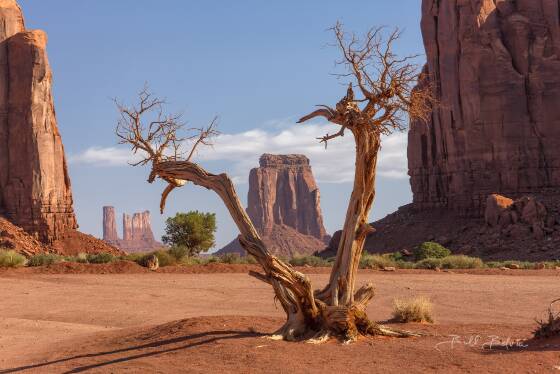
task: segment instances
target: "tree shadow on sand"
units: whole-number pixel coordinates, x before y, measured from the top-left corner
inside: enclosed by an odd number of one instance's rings
[[[82,359],[97,358],[139,350],[147,350],[157,348],[167,348],[149,352],[141,352],[137,354],[127,356],[75,367],[63,372],[66,373],[78,373],[115,364],[159,355],[189,349],[224,340],[239,339],[264,336],[265,334],[254,332],[225,330],[223,331],[214,331],[195,334],[169,339],[157,341],[141,345],[101,352],[72,356],[38,364],[23,366],[4,370],[0,370],[0,374],[14,373],[41,368],[47,370],[50,366]],[[186,344],[176,347],[165,347],[184,342],[190,342]],[[193,341],[197,339],[203,340]]]

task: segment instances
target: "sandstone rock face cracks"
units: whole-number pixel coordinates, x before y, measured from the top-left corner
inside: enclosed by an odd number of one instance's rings
[[[25,31],[22,13],[15,0],[0,0],[0,214],[4,215],[13,223],[46,243],[50,243],[63,237],[67,231],[77,228],[73,207],[73,201],[63,146],[57,125],[51,91],[52,87],[52,76],[46,52],[47,37],[43,31]]]
[[[487,196],[495,192],[515,198],[560,186],[560,21],[559,0],[422,0],[422,29],[428,61],[421,84],[432,83],[440,103],[433,113],[431,123],[412,122],[409,137],[409,171],[416,208],[449,207],[465,215],[482,215]]]
[[[271,233],[274,225],[286,225],[296,230],[300,233],[324,240],[327,235],[323,222],[320,204],[320,195],[307,157],[300,155],[279,155],[263,154],[260,159],[260,167],[251,170],[249,180],[248,206],[247,211],[255,226],[262,234],[267,235]]]
[[[260,159],[260,167],[251,170],[249,180],[248,205],[247,212],[269,249],[277,255],[289,257],[296,255],[307,255],[323,249],[330,238],[324,227],[320,203],[320,194],[312,172],[309,159],[302,155],[279,155],[263,154]],[[236,240],[235,240],[218,253],[225,253],[232,252],[245,253]]]

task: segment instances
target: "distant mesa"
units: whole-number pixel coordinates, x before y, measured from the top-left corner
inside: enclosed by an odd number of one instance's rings
[[[43,30],[25,30],[23,13],[15,0],[2,0],[0,4],[0,233],[0,243],[2,247],[13,249],[27,255],[42,252],[55,252],[63,254],[72,254],[78,252],[110,252],[119,253],[116,249],[90,236],[76,231],[78,227],[73,205],[73,198],[64,149],[58,128],[52,94],[52,74],[46,51],[47,37]]]
[[[248,204],[247,212],[270,251],[279,256],[291,257],[295,255],[308,255],[324,248],[330,239],[324,227],[322,214],[320,206],[320,194],[308,158],[303,155],[279,155],[265,154],[260,157],[260,167],[251,170],[249,180]],[[236,239],[219,251],[219,254],[235,252],[235,253],[246,254]]]
[[[103,207],[103,240],[108,243],[126,252],[147,252],[163,248],[163,244],[156,241],[151,226],[151,219],[149,211],[134,214],[131,216],[127,214],[123,214],[123,235],[122,239],[118,237],[117,230],[115,208],[111,206]]]

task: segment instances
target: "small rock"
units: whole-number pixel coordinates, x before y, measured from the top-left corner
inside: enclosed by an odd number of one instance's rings
[[[389,272],[395,272],[396,270],[396,268],[394,267],[385,267],[381,270]]]
[[[511,270],[509,268],[505,267],[500,267],[500,270],[506,271],[507,270]]]
[[[535,265],[535,269],[537,270],[541,270],[546,269],[546,264],[541,262],[542,263],[538,263]]]
[[[437,266],[434,270],[437,272],[441,272],[441,269],[438,267]]]

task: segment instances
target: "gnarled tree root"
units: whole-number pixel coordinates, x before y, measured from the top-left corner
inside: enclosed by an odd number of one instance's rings
[[[336,307],[319,304],[320,313],[318,318],[310,323],[303,319],[293,318],[288,320],[285,325],[271,336],[269,338],[274,340],[303,341],[313,344],[320,344],[325,342],[332,338],[336,338],[345,343],[350,343],[356,341],[361,336],[367,337],[378,336],[394,337],[398,338],[417,337],[422,335],[411,332],[389,328],[371,321],[363,310],[355,306],[349,307]],[[316,326],[311,329],[310,326]]]

